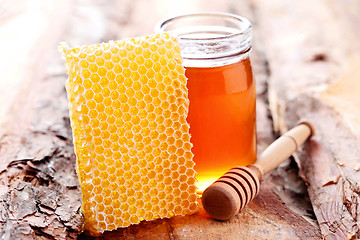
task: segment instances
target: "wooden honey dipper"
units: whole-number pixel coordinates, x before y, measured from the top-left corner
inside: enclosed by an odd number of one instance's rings
[[[205,190],[202,195],[202,203],[205,210],[212,218],[219,220],[229,220],[250,202],[257,194],[259,192],[260,182],[264,174],[269,172],[275,168],[294,153],[300,145],[301,145],[310,137],[314,135],[314,127],[308,122],[305,121],[300,123],[275,141],[265,150],[254,164],[246,167],[241,166],[232,168]]]

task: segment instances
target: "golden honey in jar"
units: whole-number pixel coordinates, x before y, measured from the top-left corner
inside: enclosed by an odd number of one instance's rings
[[[158,27],[157,31],[170,31],[176,36],[179,42],[183,59],[183,64],[186,69],[185,74],[188,79],[187,85],[190,103],[187,121],[190,125],[191,142],[193,143],[193,149],[198,190],[201,192],[230,168],[241,165],[245,166],[254,163],[256,159],[256,99],[255,84],[249,57],[251,46],[252,31],[250,22],[246,19],[236,15],[221,13],[202,13],[178,16],[162,22]]]

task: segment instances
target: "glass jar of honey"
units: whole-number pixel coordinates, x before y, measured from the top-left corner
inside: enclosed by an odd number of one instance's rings
[[[199,13],[179,16],[165,20],[157,26],[156,32],[171,32],[178,39],[185,69],[185,74],[188,79],[187,85],[189,93],[190,106],[187,120],[190,126],[191,141],[193,145],[194,160],[197,173],[197,185],[200,192],[231,168],[240,165],[244,166],[254,163],[256,159],[256,101],[255,82],[253,78],[252,69],[249,57],[251,47],[252,31],[250,22],[246,19],[236,15],[221,13]]]

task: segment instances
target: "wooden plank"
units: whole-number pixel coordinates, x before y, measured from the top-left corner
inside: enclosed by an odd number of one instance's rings
[[[0,81],[0,86],[1,92],[0,99],[1,103],[0,114],[0,138],[5,134],[4,129],[6,129],[6,135],[10,130],[15,133],[20,132],[30,124],[32,112],[31,106],[39,99],[37,88],[41,87],[41,81],[44,76],[45,72],[43,68],[47,65],[50,56],[46,51],[56,46],[59,37],[62,32],[58,29],[64,29],[63,24],[67,21],[59,21],[59,18],[63,19],[69,10],[67,2],[55,1],[52,3],[47,3],[38,1],[23,3],[11,3],[8,1],[1,5],[1,12],[4,16],[0,20],[0,27],[1,43],[0,50],[1,54],[0,59],[0,70],[2,74]],[[59,17],[56,20],[55,16]],[[41,47],[38,46],[41,42]]]
[[[358,106],[360,98],[358,92],[358,80],[359,76],[357,60],[360,56],[360,45],[359,18],[360,5],[358,1],[322,1],[311,1],[291,2],[279,0],[270,2],[261,0],[255,1],[257,14],[262,17],[258,20],[264,37],[265,52],[270,64],[269,98],[275,128],[284,131],[301,118],[308,118],[316,125],[317,135],[296,158],[301,168],[302,177],[307,184],[310,197],[324,239],[356,239],[360,238],[359,223],[359,197],[360,163],[359,122]]]
[[[74,238],[79,234],[83,220],[79,212],[80,204],[78,182],[73,166],[76,160],[73,152],[66,108],[66,97],[63,87],[65,75],[58,74],[51,68],[54,57],[58,55],[56,48],[60,36],[65,28],[66,17],[69,13],[69,2],[57,1],[52,3],[35,1],[21,6],[19,11],[1,20],[1,29],[2,33],[9,31],[13,33],[0,40],[6,63],[1,65],[3,76],[1,80],[1,96],[6,96],[6,100],[2,100],[2,114],[0,118],[2,132],[0,136],[0,180],[1,184],[0,205],[0,235],[5,239],[58,238],[56,239]],[[19,9],[17,4],[1,5],[12,9]],[[11,10],[3,9],[2,13]],[[9,40],[9,44],[3,43]]]
[[[96,6],[89,6],[85,15],[69,1],[59,1],[51,3],[40,1],[31,1],[16,15],[10,15],[8,19],[1,21],[2,29],[12,29],[18,34],[12,35],[14,45],[10,44],[8,49],[16,49],[23,45],[27,33],[31,34],[33,41],[26,45],[15,55],[5,55],[11,64],[19,68],[16,73],[3,69],[3,77],[1,81],[7,83],[15,79],[18,83],[14,86],[1,87],[1,95],[15,89],[13,96],[1,104],[6,107],[5,117],[1,117],[0,122],[4,123],[0,140],[0,180],[1,184],[0,205],[0,235],[5,239],[43,239],[50,238],[61,239],[76,238],[80,232],[83,219],[80,212],[81,200],[79,184],[75,171],[75,156],[73,152],[72,140],[67,107],[67,102],[64,84],[66,77],[64,70],[64,64],[57,50],[58,45],[62,38],[69,35],[74,42],[78,42],[78,30],[70,22],[75,19],[82,19],[82,29],[89,23],[98,21],[98,15],[91,16],[91,12]],[[98,32],[104,33],[90,28],[80,37],[96,42],[101,41]],[[12,17],[24,19],[19,26],[13,24]],[[38,27],[36,20],[43,22],[46,27],[40,28],[33,32],[31,30]],[[20,66],[17,60],[26,62]],[[98,28],[103,27],[99,21]],[[32,20],[34,14],[38,16]],[[7,4],[1,7],[9,7]],[[29,28],[29,32],[23,30]],[[28,19],[29,25],[25,24]]]
[[[25,75],[19,74],[19,80],[15,86],[32,86],[31,91],[22,90],[13,94],[12,101],[0,121],[8,123],[0,140],[0,181],[2,185],[0,189],[0,234],[10,239],[33,238],[75,238],[81,230],[82,217],[79,211],[81,200],[79,185],[75,171],[75,165],[64,85],[66,78],[64,64],[57,52],[57,42],[66,41],[71,45],[86,44],[152,33],[154,24],[165,17],[190,11],[228,11],[242,15],[256,22],[258,17],[253,15],[253,6],[246,1],[240,3],[234,0],[220,1],[198,1],[195,5],[191,2],[177,7],[160,0],[146,1],[116,0],[103,4],[96,1],[82,2],[59,1],[49,9],[47,3],[33,1],[44,13],[50,27],[42,29],[39,34],[34,33],[34,44],[27,46],[30,50],[20,54],[25,60]],[[148,222],[104,234],[104,239],[196,239],[200,238],[215,239],[263,238],[282,239],[319,239],[319,228],[311,219],[311,208],[306,201],[293,201],[305,197],[298,179],[296,169],[289,162],[276,171],[265,177],[260,194],[252,203],[232,220],[225,222],[218,222],[211,219],[202,211],[192,216],[179,217]],[[257,86],[258,100],[258,143],[260,153],[274,138],[267,102],[267,82],[269,74],[269,63],[264,54],[260,39],[255,35],[256,46],[253,57],[253,63],[258,82]],[[11,21],[2,21],[0,26],[11,25]],[[37,74],[31,74],[32,66],[36,66]],[[7,80],[11,74],[3,68]],[[21,126],[16,124],[19,119],[23,119]],[[1,93],[5,92],[9,88],[1,88]],[[16,41],[23,37],[18,34]],[[38,54],[29,55],[31,51]],[[26,14],[26,10],[18,14]],[[149,14],[149,9],[155,10]],[[90,237],[81,235],[85,239]]]

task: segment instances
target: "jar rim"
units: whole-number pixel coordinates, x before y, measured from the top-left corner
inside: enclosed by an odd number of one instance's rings
[[[178,41],[180,47],[183,60],[183,65],[187,67],[212,67],[226,65],[241,61],[243,59],[248,58],[251,49],[252,31],[252,27],[250,21],[243,17],[234,14],[218,12],[205,12],[201,13],[192,13],[176,16],[165,20],[157,24],[154,29],[156,33],[168,32],[174,36]]]
[[[229,13],[217,12],[204,12],[200,13],[194,13],[184,14],[165,19],[165,20],[159,22],[155,27],[155,32],[162,33],[160,32],[165,32],[165,26],[172,22],[184,19],[184,18],[195,17],[220,17],[235,20],[242,23],[244,28],[235,33],[231,33],[226,35],[221,36],[209,37],[190,37],[178,36],[176,37],[180,39],[183,41],[194,41],[198,40],[205,41],[209,40],[210,41],[232,38],[247,34],[252,29],[251,24],[249,20],[243,17],[233,14]]]

